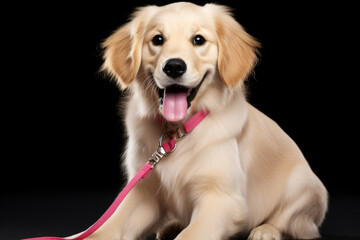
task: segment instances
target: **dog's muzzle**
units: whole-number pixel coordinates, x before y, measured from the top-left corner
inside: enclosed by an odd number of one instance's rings
[[[192,88],[188,88],[182,85],[178,84],[174,84],[167,87],[163,89],[158,88],[158,93],[160,100],[162,114],[166,120],[173,122],[181,121],[185,118],[187,113],[187,109],[191,106],[191,103],[195,98],[201,86],[205,79],[207,74],[205,74],[200,83],[196,87]]]

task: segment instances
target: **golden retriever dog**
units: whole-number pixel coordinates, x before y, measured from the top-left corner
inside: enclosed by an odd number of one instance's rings
[[[291,238],[310,239],[319,237],[318,227],[322,222],[327,209],[327,191],[310,167],[297,145],[276,123],[247,102],[244,82],[256,63],[259,43],[245,31],[233,17],[227,7],[214,4],[200,6],[190,3],[180,2],[162,6],[149,6],[138,8],[129,22],[117,30],[103,42],[104,52],[104,62],[102,70],[111,75],[121,89],[127,92],[128,97],[124,107],[128,140],[124,163],[129,180],[133,177],[157,148],[158,140],[165,132],[177,128],[178,124],[188,119],[200,110],[209,110],[209,115],[187,136],[178,140],[176,150],[161,160],[147,178],[142,180],[129,194],[110,219],[87,239],[126,240],[146,239],[147,234],[157,232],[157,239],[196,240],[213,240],[228,239],[240,233],[249,234],[249,239],[259,240]],[[160,116],[162,125],[157,120]]]

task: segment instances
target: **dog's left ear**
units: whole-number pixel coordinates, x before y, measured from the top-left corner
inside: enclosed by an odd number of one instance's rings
[[[207,6],[215,9],[216,15],[216,29],[218,37],[218,70],[221,78],[225,85],[230,89],[232,89],[243,82],[254,67],[257,60],[257,55],[260,44],[242,28],[242,26],[232,17],[228,8],[219,5],[209,4],[213,6]]]

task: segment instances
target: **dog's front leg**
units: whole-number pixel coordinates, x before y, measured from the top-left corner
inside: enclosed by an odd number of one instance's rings
[[[242,229],[243,220],[246,218],[246,210],[245,212],[243,201],[236,200],[225,193],[218,191],[220,192],[215,192],[207,193],[198,201],[194,210],[190,224],[179,234],[175,240],[223,240],[227,239]]]
[[[202,158],[206,159],[206,165],[203,164],[196,168],[192,182],[188,184],[189,188],[189,195],[192,200],[192,213],[189,225],[177,236],[176,240],[225,240],[237,233],[245,230],[248,217],[248,211],[246,201],[244,197],[245,189],[245,175],[237,155],[233,153],[237,146],[237,142],[231,139],[208,149],[202,152]]]
[[[155,202],[155,198],[146,186],[149,185],[143,182],[134,187],[111,217],[99,229],[85,240],[136,240],[142,237],[151,227],[157,220],[159,215],[158,210],[158,206]]]

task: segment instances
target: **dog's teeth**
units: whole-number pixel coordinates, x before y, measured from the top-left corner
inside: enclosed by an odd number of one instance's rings
[[[162,112],[163,109],[164,102],[163,98],[159,98],[160,100],[160,106]]]

